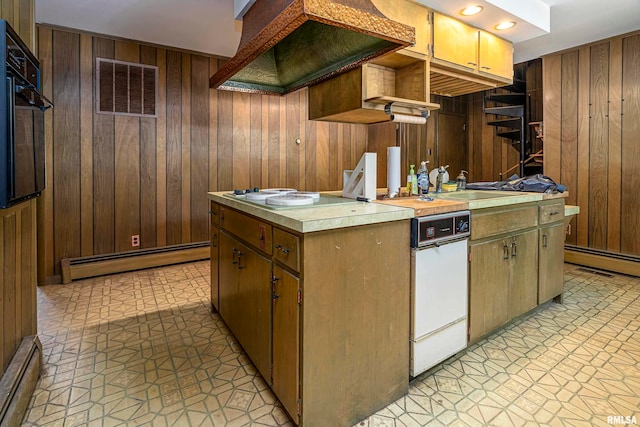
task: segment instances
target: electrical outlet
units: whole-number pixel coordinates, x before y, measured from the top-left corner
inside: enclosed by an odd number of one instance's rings
[[[132,235],[131,238],[131,246],[134,247],[139,247],[140,245],[140,236],[138,235]]]

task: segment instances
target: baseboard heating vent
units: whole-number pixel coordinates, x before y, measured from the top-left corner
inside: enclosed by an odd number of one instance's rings
[[[577,269],[577,270],[603,276],[610,278],[615,277],[613,274],[608,273],[583,267],[581,267]]]
[[[566,262],[594,269],[595,274],[607,275],[600,270],[640,277],[640,257],[632,255],[611,252],[603,250],[581,247],[570,245],[565,245],[564,258]]]
[[[144,269],[201,260],[210,258],[209,241],[195,243],[174,245],[163,247],[92,256],[72,258],[66,258],[61,261],[62,279],[63,284],[71,283],[71,280]]]
[[[41,371],[42,363],[42,346],[36,334],[23,338],[16,352],[3,375],[0,379],[0,426],[5,427],[5,426],[16,427],[20,426],[23,419]]]

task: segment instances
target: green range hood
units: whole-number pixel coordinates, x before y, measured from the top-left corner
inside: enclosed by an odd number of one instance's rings
[[[282,95],[327,79],[356,67],[360,64],[373,58],[412,45],[415,41],[415,28],[388,19],[368,0],[257,0],[244,16],[241,41],[236,55],[222,66],[210,79],[210,88],[257,93]]]

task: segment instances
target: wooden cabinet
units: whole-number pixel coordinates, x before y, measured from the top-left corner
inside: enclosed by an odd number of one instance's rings
[[[472,211],[471,239],[469,246],[470,259],[469,264],[469,341],[474,342],[536,306],[538,293],[537,272],[538,267],[537,256],[538,237],[537,222],[537,205],[530,204],[481,209]]]
[[[467,68],[470,70],[477,70],[478,66],[478,34],[479,30],[451,17],[434,12],[433,17],[434,24],[433,29],[433,58],[441,60]]]
[[[486,73],[508,79],[513,79],[513,47],[511,42],[500,38],[490,33],[483,31],[479,31],[479,51],[478,68],[480,72]]]
[[[219,312],[232,332],[263,377],[269,379],[271,366],[271,261],[225,232],[221,230],[219,240],[220,244],[219,251]]]
[[[404,24],[409,25],[415,29],[415,44],[400,51],[401,52],[410,52],[423,55],[428,55],[428,48],[430,41],[431,31],[430,16],[429,18],[430,10],[422,5],[412,1],[400,0],[371,0],[375,7],[388,18]]]
[[[368,124],[389,121],[390,117],[385,111],[385,104],[393,103],[392,112],[413,115],[420,115],[422,111],[438,109],[440,104],[430,103],[429,78],[429,63],[424,56],[405,51],[404,53],[394,53],[377,58],[353,70],[309,88],[309,120],[317,120]]]
[[[509,319],[515,318],[527,312],[536,307],[538,290],[537,275],[538,266],[537,257],[537,253],[538,231],[536,229],[514,234],[510,239],[510,258],[511,264],[509,270],[509,275],[510,287],[508,293],[508,309]]]
[[[273,357],[272,388],[296,424],[298,423],[299,375],[299,332],[300,310],[299,297],[301,293],[300,281],[297,277],[278,266],[273,266]]]
[[[490,89],[512,83],[513,75],[513,47],[511,42],[500,38],[491,33],[470,26],[463,22],[437,12],[433,12],[432,43],[432,52],[430,78],[430,89],[432,93],[449,96],[456,96]]]
[[[210,275],[210,288],[212,309],[215,311],[219,310],[219,281],[218,262],[217,262],[219,254],[219,205],[213,202],[210,202],[210,258],[211,262]]]
[[[211,261],[218,264],[219,290],[219,313],[293,420],[301,425],[352,425],[407,393],[409,377],[409,312],[410,256],[409,227],[405,220],[305,233],[300,233],[225,206],[219,206],[218,256]]]
[[[564,267],[564,246],[565,238],[564,215],[564,200],[555,200],[548,203],[541,203],[539,210],[539,224],[540,222],[538,247],[539,259],[539,271],[538,304],[541,304],[553,298],[560,296],[561,300],[564,286],[564,279],[563,275]]]

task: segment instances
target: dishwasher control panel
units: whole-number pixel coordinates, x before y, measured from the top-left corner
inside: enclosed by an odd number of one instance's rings
[[[449,213],[419,217],[411,219],[411,248],[417,248],[423,246],[434,244],[443,243],[448,240],[464,238],[468,237],[470,233],[470,211],[457,211]]]

